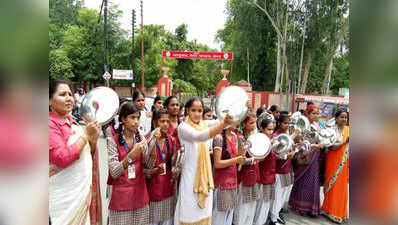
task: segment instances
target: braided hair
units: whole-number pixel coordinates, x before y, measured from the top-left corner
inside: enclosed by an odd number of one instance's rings
[[[140,114],[140,110],[138,108],[135,104],[131,102],[128,102],[122,106],[120,110],[119,116],[120,120],[120,124],[116,132],[118,136],[118,140],[120,145],[124,145],[125,143],[125,141],[123,137],[123,133],[122,133],[124,125],[122,121],[122,119],[127,117],[127,116],[131,114],[138,113]],[[134,133],[136,143],[138,143],[142,140],[138,129],[136,129],[135,134]]]
[[[224,129],[223,128],[222,133],[223,142],[222,147],[223,153],[221,159],[225,160],[226,159],[230,159],[231,157],[231,156],[228,149],[227,145],[226,130]]]
[[[165,142],[167,149],[167,151],[168,155],[167,153],[166,163],[168,168],[171,168],[172,164],[171,155],[172,155],[171,148],[172,150],[168,136],[167,134],[165,138]]]

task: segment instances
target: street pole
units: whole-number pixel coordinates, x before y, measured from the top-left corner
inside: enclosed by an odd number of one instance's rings
[[[144,40],[143,23],[143,0],[140,0],[141,6],[141,87],[143,92],[145,88],[144,83]]]
[[[108,0],[104,0],[104,69],[105,73],[108,72],[107,54],[107,6]],[[106,80],[106,86],[109,87],[109,80]]]
[[[250,85],[250,79],[249,75],[250,71],[249,58],[249,48],[247,48],[247,80]]]
[[[134,40],[135,30],[135,26],[136,18],[135,11],[133,8],[132,13],[132,44],[131,59],[131,68],[133,71],[134,59]]]

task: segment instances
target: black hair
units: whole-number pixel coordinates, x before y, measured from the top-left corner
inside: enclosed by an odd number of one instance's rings
[[[286,114],[281,114],[277,120],[277,122],[276,129],[274,130],[278,130],[280,128],[281,122],[282,124],[285,120],[290,118],[290,116]]]
[[[259,107],[256,112],[256,116],[258,117],[266,110],[262,107]]]
[[[348,112],[347,111],[343,109],[339,109],[335,114],[335,118],[337,119],[342,113],[346,113],[348,117]]]
[[[140,111],[137,106],[133,103],[132,102],[128,102],[122,106],[120,110],[119,117],[119,121],[120,123],[118,128],[116,131],[116,132],[118,135],[118,140],[120,145],[124,145],[125,143],[125,141],[122,134],[124,123],[123,125],[122,118],[126,118],[128,115],[133,114],[138,112],[140,116]],[[136,143],[137,143],[141,142],[141,137],[139,133],[139,129],[136,129],[135,136]]]
[[[69,85],[67,81],[59,79],[55,79],[57,80],[50,80],[49,85],[49,99],[51,99],[55,93],[57,89],[60,84],[65,84]]]
[[[141,94],[145,99],[145,94],[141,91],[140,90],[136,90],[133,94],[132,99],[133,97],[133,101],[135,101]]]
[[[153,131],[155,128],[155,124],[154,126],[155,121],[157,121],[160,117],[162,115],[168,115],[168,113],[166,109],[158,109],[160,110],[155,110],[153,113],[151,124],[151,130]]]
[[[274,112],[280,107],[277,105],[272,105],[269,110],[272,112]]]
[[[186,103],[183,107],[184,109],[184,116],[183,114],[184,117],[188,116],[188,111]],[[180,105],[180,111],[182,109]]]
[[[303,116],[305,112],[305,110],[304,109],[300,109],[299,111]]]
[[[175,98],[178,102],[178,98],[176,96],[172,95],[173,96],[169,96],[165,101],[164,104],[163,104],[166,109],[167,109],[168,106],[173,98]]]
[[[222,155],[221,159],[223,160],[232,158],[231,157],[231,156],[228,149],[227,145],[226,130],[227,129],[223,129],[222,132],[222,137],[223,141],[222,148]]]
[[[180,103],[179,106],[180,104],[179,109],[180,110],[184,108],[184,103]]]
[[[125,102],[131,101],[129,99],[125,97],[121,97],[119,100],[119,106],[123,104]]]
[[[190,110],[188,109],[191,108],[194,102],[199,101],[202,105],[203,108],[204,106],[204,104],[202,100],[198,97],[193,97],[191,98],[186,102],[185,107],[186,111]]]
[[[289,115],[288,114],[290,113],[287,111],[280,111],[281,116],[283,114]]]
[[[154,106],[157,101],[162,100],[162,96],[159,96],[159,95],[155,97],[153,103],[152,108],[151,106],[151,110],[153,113],[156,109],[155,106]]]
[[[261,121],[260,128],[264,129],[271,123],[273,123],[273,121],[268,119],[264,119]]]
[[[155,97],[154,102],[156,102],[160,100],[162,100],[162,96],[159,96],[159,95]]]
[[[203,112],[203,116],[204,115],[209,112],[211,112],[211,111],[210,107],[204,106]]]

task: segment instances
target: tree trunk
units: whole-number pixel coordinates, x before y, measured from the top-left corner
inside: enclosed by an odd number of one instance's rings
[[[306,92],[306,89],[308,77],[311,63],[312,63],[312,60],[311,51],[308,49],[307,48],[306,55],[304,70],[303,74],[302,83],[300,89],[300,93],[303,94]]]
[[[280,89],[281,84],[280,80],[281,72],[281,57],[280,53],[281,49],[281,36],[279,35],[276,36],[278,37],[277,44],[277,72],[275,81],[275,85],[274,92],[279,92],[281,88]],[[277,11],[277,25],[279,28],[280,24],[279,15],[279,11]]]
[[[281,50],[280,43],[280,38],[278,35],[277,50],[277,69],[275,81],[275,85],[274,92],[278,92],[280,88],[280,69],[281,65],[279,64],[281,64],[280,59],[280,48]]]
[[[323,82],[322,85],[322,94],[326,95],[328,94],[329,84],[331,73],[333,66],[333,55],[328,58],[326,70],[324,76]]]
[[[301,48],[300,58],[300,62],[298,76],[298,82],[297,86],[300,87],[301,83],[301,81],[302,75],[301,77],[302,71],[303,58],[304,54],[304,31],[303,34],[303,38]]]
[[[342,29],[337,33],[338,37],[335,43],[334,42],[331,48],[328,57],[328,59],[326,68],[322,85],[322,93],[326,95],[328,94],[329,84],[329,82],[333,65],[333,58],[335,54],[338,49],[340,43],[342,43],[344,36],[348,29],[348,20],[346,20],[343,25]]]
[[[285,83],[286,89],[289,83],[289,79],[288,62],[286,53],[287,37],[287,29],[288,15],[288,11],[286,8],[285,22],[284,29],[283,46],[283,57],[284,67],[286,67],[286,79]],[[283,76],[282,75],[281,88],[282,86],[283,80]]]

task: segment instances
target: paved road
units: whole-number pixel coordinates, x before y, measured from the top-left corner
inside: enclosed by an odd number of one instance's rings
[[[109,201],[106,197],[107,182],[108,172],[107,156],[106,145],[106,141],[101,134],[98,145],[100,160],[100,172],[101,176],[100,180],[101,186],[102,201],[103,211],[103,224],[106,225],[108,212],[108,205]],[[320,216],[317,218],[312,218],[299,216],[292,212],[287,213],[289,214],[285,214],[286,225],[327,225],[334,224],[322,216]]]

